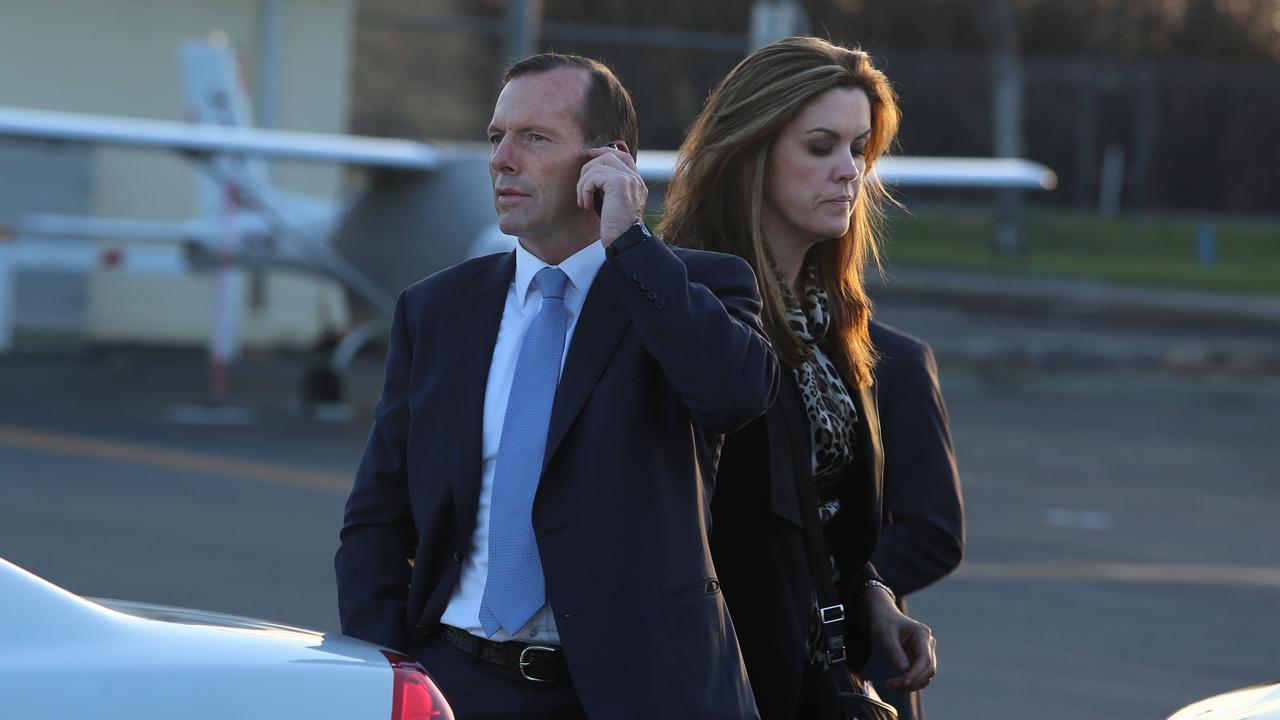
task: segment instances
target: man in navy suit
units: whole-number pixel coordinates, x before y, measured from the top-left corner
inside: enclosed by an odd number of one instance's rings
[[[516,251],[470,260],[406,288],[396,303],[382,397],[347,507],[336,564],[343,632],[415,655],[431,673],[462,720],[473,718],[755,718],[752,696],[708,551],[709,505],[721,437],[768,409],[776,392],[779,368],[760,326],[757,282],[747,264],[732,256],[668,248],[641,221],[647,189],[635,169],[636,121],[629,95],[607,68],[586,58],[544,53],[510,68],[489,128],[493,190],[501,230],[520,239]]]
[[[949,427],[948,415],[937,377],[937,365],[931,348],[925,342],[874,320],[870,327],[871,340],[881,357],[875,369],[875,385],[880,418],[884,465],[883,499],[885,520],[871,561],[898,598],[899,609],[906,613],[905,595],[920,590],[947,575],[961,563],[964,543],[964,521],[960,482]],[[900,720],[924,720],[920,692],[908,693],[887,688],[885,681],[900,674],[882,653],[874,653],[863,675],[872,681],[883,698],[898,708]]]

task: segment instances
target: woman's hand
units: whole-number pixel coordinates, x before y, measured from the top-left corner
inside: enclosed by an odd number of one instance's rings
[[[870,629],[872,637],[886,653],[893,665],[902,675],[888,680],[886,685],[891,688],[907,691],[919,690],[928,685],[937,671],[936,642],[929,627],[900,612],[887,592],[873,587],[866,590],[875,596],[870,598]]]

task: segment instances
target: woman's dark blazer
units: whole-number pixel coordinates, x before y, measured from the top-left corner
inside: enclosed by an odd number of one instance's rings
[[[722,592],[734,625],[762,720],[791,719],[799,699],[807,662],[806,647],[813,591],[799,491],[800,483],[812,483],[811,436],[801,393],[793,373],[785,372],[776,402],[765,414],[725,439],[712,504],[711,550]],[[866,661],[869,650],[864,580],[877,576],[868,561],[880,532],[881,517],[882,452],[874,390],[866,389],[852,393],[859,415],[855,463],[839,480],[840,511],[827,527],[827,544],[841,571],[840,594],[846,601],[846,640],[849,668],[860,668]]]

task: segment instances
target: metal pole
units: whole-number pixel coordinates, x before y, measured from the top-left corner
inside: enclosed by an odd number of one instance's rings
[[[808,17],[797,0],[755,0],[752,5],[750,23],[750,50],[755,50],[777,40],[791,36],[807,34],[809,29]]]
[[[1155,64],[1147,60],[1137,67],[1135,79],[1135,100],[1132,148],[1133,154],[1129,177],[1129,196],[1131,209],[1139,211],[1145,209],[1150,178],[1150,168],[1153,144],[1154,126],[1157,120],[1155,112],[1155,88],[1157,76]]]
[[[1099,185],[1098,213],[1105,218],[1115,218],[1119,214],[1125,169],[1125,152],[1123,146],[1117,143],[1111,143],[1106,146],[1103,157],[1101,177]]]
[[[541,0],[509,0],[506,16],[506,55],[504,67],[535,53],[539,45],[542,5]]]
[[[16,324],[17,294],[17,265],[13,258],[14,254],[11,245],[4,237],[0,237],[0,353],[5,353],[12,350],[14,342]]]
[[[993,24],[996,36],[993,51],[993,149],[996,157],[1022,157],[1023,147],[1021,130],[1023,83],[1016,12],[1008,0],[994,4],[992,11]]]
[[[1091,189],[1096,173],[1095,164],[1098,121],[1098,91],[1094,84],[1095,69],[1091,68],[1088,60],[1081,59],[1076,62],[1073,68],[1076,88],[1075,179],[1073,194],[1073,202],[1077,207],[1086,208],[1091,204]]]
[[[1019,48],[1016,10],[1009,0],[1002,0],[992,6],[990,15],[995,36],[992,49],[993,101],[993,150],[996,157],[1021,157],[1023,153],[1022,122],[1023,77]],[[1022,194],[1015,190],[1004,190],[997,193],[998,216],[996,244],[998,253],[1003,256],[1015,256],[1021,251],[1020,224],[1023,201]]]
[[[284,20],[283,0],[261,0],[259,7],[259,20],[258,51],[256,69],[256,88],[257,126],[265,128],[278,128],[278,113],[280,62],[280,49]]]

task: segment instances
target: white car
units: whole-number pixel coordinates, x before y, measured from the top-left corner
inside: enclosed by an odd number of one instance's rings
[[[1257,685],[1232,691],[1198,701],[1181,709],[1167,719],[1172,720],[1280,720],[1280,682]]]
[[[82,717],[104,720],[179,718],[186,720],[246,720],[290,718],[361,720],[453,720],[452,710],[422,667],[407,657],[363,641],[229,615],[139,603],[83,598],[56,586],[0,558],[0,716],[23,720]]]

